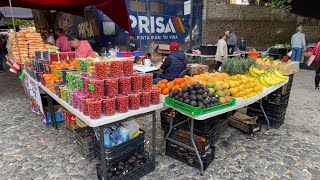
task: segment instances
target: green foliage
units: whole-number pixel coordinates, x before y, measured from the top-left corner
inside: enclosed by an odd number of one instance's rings
[[[294,0],[269,0],[268,5],[272,11],[276,12],[285,13],[291,13],[292,7],[292,1]]]
[[[35,25],[34,26],[34,21],[32,20],[16,19],[14,21],[16,26],[23,27],[34,27]],[[6,18],[6,24],[9,25],[13,25],[13,23],[12,18]]]
[[[224,61],[221,68],[222,68],[223,72],[225,72],[231,75],[242,74],[242,75],[246,74],[251,66],[251,65],[255,65],[256,61],[253,59],[246,58],[234,57],[235,58],[228,59]]]

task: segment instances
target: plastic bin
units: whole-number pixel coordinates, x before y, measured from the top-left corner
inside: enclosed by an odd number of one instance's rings
[[[136,56],[134,57],[138,56],[142,56],[143,55],[142,51],[134,51],[133,53],[132,51],[132,56]]]
[[[122,56],[120,57],[131,57],[132,55],[132,53],[130,52],[121,52]]]
[[[95,149],[94,136],[94,132],[92,128],[90,127],[86,127],[82,128],[79,128],[75,129],[76,135],[77,145],[77,149],[79,153],[83,155],[86,159],[93,159],[95,156]]]

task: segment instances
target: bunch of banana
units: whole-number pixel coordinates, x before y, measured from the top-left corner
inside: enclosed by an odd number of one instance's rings
[[[260,70],[255,67],[253,65],[249,68],[249,72],[251,76],[256,77],[259,75],[263,74],[265,72],[262,70]]]
[[[285,81],[289,78],[288,77],[281,74],[281,72],[277,70],[275,70],[261,74],[258,76],[257,77],[257,78],[262,85],[266,87],[270,87],[271,86],[276,85]]]
[[[282,62],[279,60],[274,60],[268,57],[263,57],[265,58],[259,58],[256,60],[257,64],[261,65],[270,66],[276,66],[280,64]]]

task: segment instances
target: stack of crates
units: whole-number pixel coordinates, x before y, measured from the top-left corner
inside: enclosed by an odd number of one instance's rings
[[[267,96],[262,100],[262,105],[265,112],[268,117],[270,124],[271,127],[276,128],[280,128],[280,127],[284,122],[287,106],[288,108],[289,99],[292,86],[293,78],[293,74],[289,76],[289,82],[285,85],[280,88]],[[259,102],[256,102],[256,103],[249,105],[247,110],[247,114],[250,116],[258,116],[259,118],[259,122],[263,124],[267,123],[263,114],[262,110],[261,110]]]

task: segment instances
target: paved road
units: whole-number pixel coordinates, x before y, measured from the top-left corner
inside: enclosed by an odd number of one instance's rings
[[[295,76],[285,123],[280,129],[273,129],[267,132],[262,132],[250,138],[229,126],[217,144],[216,153],[216,158],[206,171],[203,177],[199,176],[198,170],[163,155],[158,157],[156,170],[144,178],[145,180],[156,179],[162,180],[179,179],[215,179],[219,180],[230,179],[234,180],[239,179],[275,179],[315,180],[320,179],[320,146],[319,142],[320,136],[320,109],[319,105],[320,99],[320,91],[313,90],[313,72],[303,70]],[[89,162],[76,152],[74,135],[62,126],[57,130],[48,127],[41,122],[39,118],[31,114],[30,107],[24,95],[17,76],[7,72],[0,74],[0,128],[0,179],[96,179],[95,165],[98,161]],[[150,128],[151,121],[149,117],[138,120],[146,129]],[[158,122],[158,143],[161,140],[163,133]]]

